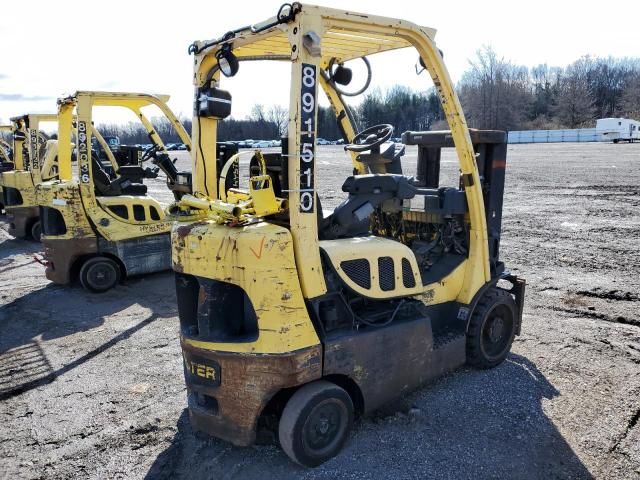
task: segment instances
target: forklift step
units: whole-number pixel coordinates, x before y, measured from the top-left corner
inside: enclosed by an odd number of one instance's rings
[[[464,332],[454,331],[450,331],[439,334],[434,331],[433,344],[432,359],[430,371],[430,377],[435,378],[452,371],[461,366],[466,362],[466,336]]]
[[[460,332],[450,331],[439,334],[434,331],[433,343],[433,347],[434,351],[444,348],[449,344],[458,342],[462,342],[464,345],[465,336],[465,332]]]

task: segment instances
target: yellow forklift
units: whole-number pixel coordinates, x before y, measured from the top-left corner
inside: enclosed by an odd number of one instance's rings
[[[2,136],[10,134],[13,130],[13,125],[0,125],[0,173],[14,169],[13,156],[13,148],[11,143]],[[5,214],[3,190],[1,185],[2,181],[0,176],[0,216]]]
[[[83,287],[94,292],[103,292],[112,288],[125,276],[138,275],[170,269],[170,223],[165,217],[164,208],[159,201],[148,195],[144,179],[157,177],[160,169],[166,176],[167,185],[176,199],[190,191],[191,172],[179,172],[168,154],[161,138],[145,113],[145,107],[156,107],[169,122],[184,144],[190,147],[190,139],[184,128],[166,104],[169,97],[135,93],[79,91],[72,95],[58,100],[58,109],[57,179],[40,183],[37,190],[37,201],[40,208],[47,278],[58,284],[67,284],[78,278]],[[132,112],[146,130],[154,146],[148,149],[119,146],[118,155],[128,155],[132,157],[131,165],[122,166],[123,162],[115,157],[108,144],[92,124],[95,107],[116,107]],[[104,165],[91,142],[95,137],[109,161]],[[140,165],[150,160],[155,166],[144,168]],[[78,159],[75,171],[72,167],[72,157]]]
[[[41,171],[45,158],[48,137],[41,129],[41,123],[57,122],[56,114],[27,114],[10,119],[12,124],[8,129],[13,136],[12,161],[4,163],[0,176],[0,185],[2,196],[2,203],[9,218],[9,233],[17,238],[25,239],[30,238],[36,241],[40,241],[41,231],[35,192],[36,185],[42,180],[43,172]],[[44,178],[51,178],[51,171],[44,172]]]
[[[273,430],[286,454],[299,465],[316,466],[337,454],[347,440],[354,416],[369,412],[425,382],[466,363],[482,369],[498,366],[506,357],[521,326],[525,281],[507,272],[499,254],[506,148],[505,132],[470,131],[434,38],[436,30],[400,20],[295,3],[283,5],[275,17],[259,24],[234,30],[215,40],[194,42],[196,99],[193,126],[193,195],[185,195],[172,209],[177,218],[172,231],[172,248],[190,418],[194,427],[240,446],[254,443],[258,429]],[[413,48],[436,86],[450,129],[445,132],[404,132],[403,143],[419,145],[418,178],[403,174],[404,144],[392,142],[392,125],[374,125],[359,131],[342,96],[353,75],[345,62],[403,48]],[[291,64],[288,134],[279,153],[255,152],[250,163],[248,189],[227,188],[226,179],[238,157],[231,157],[219,171],[215,148],[218,123],[230,113],[232,93],[222,89],[225,77],[241,74],[242,61],[283,61]],[[354,170],[341,186],[347,197],[327,218],[322,213],[316,166],[318,84],[330,100]],[[455,146],[460,172],[458,184],[447,186],[439,184],[440,151]]]

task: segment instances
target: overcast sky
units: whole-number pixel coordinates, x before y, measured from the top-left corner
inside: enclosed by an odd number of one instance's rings
[[[25,112],[56,112],[55,100],[60,94],[81,90],[134,91],[171,94],[170,105],[177,114],[191,115],[192,91],[192,59],[187,53],[187,47],[194,40],[215,38],[229,30],[261,21],[275,14],[281,3],[262,0],[208,1],[186,0],[163,2],[141,0],[79,1],[32,0],[28,4],[12,1],[3,3],[0,27],[0,121]],[[637,5],[628,12],[612,9],[613,4],[592,1],[572,2],[553,1],[521,2],[491,0],[454,2],[394,0],[386,2],[367,0],[318,0],[322,5],[406,19],[437,29],[436,42],[445,54],[445,60],[454,81],[458,80],[479,47],[491,44],[498,54],[516,63],[530,66],[544,63],[563,66],[583,55],[606,56],[636,56],[640,54],[640,40]],[[234,102],[232,114],[237,118],[245,117],[254,103],[286,104],[289,70],[284,65],[266,67],[243,64],[237,77],[222,87],[232,90]],[[428,88],[430,83],[424,74],[417,77],[414,70],[415,52],[408,52],[389,63],[388,59],[373,60],[375,86],[385,87],[397,83],[417,88]]]

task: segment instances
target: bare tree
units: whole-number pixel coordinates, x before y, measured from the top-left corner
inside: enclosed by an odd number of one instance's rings
[[[640,118],[640,72],[635,72],[635,75],[630,75],[625,84],[621,99],[621,112],[624,116],[639,120]]]
[[[575,128],[590,125],[594,120],[595,110],[593,93],[589,84],[589,74],[592,64],[590,57],[583,57],[569,66],[566,70],[561,82],[560,94],[558,100],[557,113],[558,117],[562,124],[570,128]]]
[[[289,114],[288,110],[284,107],[280,105],[272,105],[267,112],[266,119],[267,121],[276,125],[277,129],[277,136],[285,135],[288,126]]]
[[[510,129],[520,126],[526,119],[527,111],[532,100],[529,81],[529,73],[526,67],[515,65],[503,58],[499,58],[494,49],[489,46],[485,46],[476,52],[476,57],[470,63],[470,69],[463,76],[458,89],[469,124],[477,128],[492,129]]]
[[[261,104],[255,104],[252,108],[251,110],[250,119],[251,120],[258,122],[262,122],[266,121],[266,116],[264,106]]]

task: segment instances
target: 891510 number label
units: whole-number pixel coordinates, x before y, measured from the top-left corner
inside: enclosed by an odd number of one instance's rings
[[[317,110],[316,99],[317,71],[315,65],[302,63],[302,68],[301,91],[301,121],[299,145],[300,145],[300,171],[299,194],[300,212],[305,213],[313,213],[315,209],[315,156],[316,108]]]

